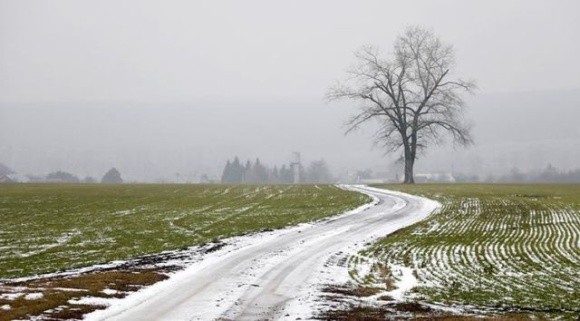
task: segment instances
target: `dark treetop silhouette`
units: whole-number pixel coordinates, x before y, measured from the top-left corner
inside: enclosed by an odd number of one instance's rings
[[[110,184],[118,184],[123,183],[123,180],[119,171],[115,168],[111,168],[103,177],[101,180],[101,183]]]

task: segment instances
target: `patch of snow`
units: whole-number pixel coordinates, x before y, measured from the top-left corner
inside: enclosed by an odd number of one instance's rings
[[[113,289],[105,288],[107,289],[102,290],[101,292],[107,295],[113,295],[118,293],[118,291]]]
[[[5,310],[6,311],[11,310],[11,306],[9,304],[5,304],[1,306],[0,307],[1,310]]]
[[[105,306],[110,306],[111,304],[112,299],[108,298],[103,298],[87,296],[86,297],[82,297],[77,299],[70,299],[68,302],[69,304],[80,305]]]
[[[396,289],[385,293],[390,296],[395,300],[402,301],[408,292],[417,284],[417,280],[413,274],[413,269],[408,267],[403,266],[391,265],[390,267],[394,275],[398,277],[396,284],[395,282]]]
[[[78,229],[73,229],[72,231],[64,233],[57,237],[54,241],[54,243],[46,244],[37,246],[37,249],[29,252],[23,253],[19,253],[18,257],[25,258],[30,257],[44,252],[51,249],[59,246],[68,242],[75,236],[81,233]]]
[[[116,211],[112,213],[113,215],[124,216],[136,213],[138,211],[135,209],[130,209],[128,210],[122,210]]]
[[[2,293],[4,294],[0,294],[0,299],[6,300],[13,301],[23,296],[23,293]]]
[[[43,298],[44,296],[44,294],[40,292],[35,292],[37,293],[29,293],[24,296],[24,299],[27,300],[38,300]]]

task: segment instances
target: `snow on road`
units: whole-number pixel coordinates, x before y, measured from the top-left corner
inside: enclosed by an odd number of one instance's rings
[[[168,279],[134,293],[125,298],[112,301],[108,309],[96,311],[86,316],[84,320],[172,320],[284,320],[309,319],[320,304],[316,297],[321,285],[345,283],[349,277],[345,265],[341,264],[350,255],[361,249],[366,243],[423,219],[439,206],[437,202],[406,194],[362,186],[348,186],[344,188],[368,194],[373,198],[373,202],[357,209],[315,224],[304,224],[291,228],[236,238],[232,245],[207,255],[204,259],[173,275]]]

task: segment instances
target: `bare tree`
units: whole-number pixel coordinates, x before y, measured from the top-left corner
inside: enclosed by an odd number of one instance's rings
[[[462,119],[465,105],[460,93],[472,91],[476,85],[472,82],[453,77],[454,57],[452,46],[443,43],[431,31],[415,26],[409,28],[395,42],[393,55],[385,59],[375,47],[368,46],[356,53],[357,63],[349,72],[350,77],[345,83],[339,84],[330,90],[327,96],[329,100],[348,99],[358,102],[361,111],[349,120],[347,133],[357,128],[363,123],[372,120],[378,120],[380,125],[375,137],[378,144],[383,145],[391,152],[401,150],[404,163],[404,183],[414,183],[413,168],[419,152],[431,144],[441,144],[444,134],[449,134],[457,144],[466,145],[470,143],[469,128]]]

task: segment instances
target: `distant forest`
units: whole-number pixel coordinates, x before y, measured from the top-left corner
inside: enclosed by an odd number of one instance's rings
[[[75,175],[64,171],[57,171],[49,173],[45,176],[31,175],[20,175],[12,176],[16,173],[4,164],[0,163],[0,183],[22,183],[26,182],[31,183],[86,183],[93,184],[98,182],[94,177],[88,176],[83,179],[81,179]],[[108,172],[105,173],[100,182],[107,184],[119,184],[124,182],[119,171],[115,168],[111,168]]]
[[[580,169],[571,170],[567,171],[558,169],[550,164],[548,164],[543,170],[535,171],[525,173],[515,167],[511,169],[510,173],[497,177],[489,177],[487,181],[494,182],[503,182],[526,183],[526,182],[533,183],[537,182],[538,183],[576,183],[580,182]]]
[[[572,170],[561,170],[549,163],[545,168],[525,172],[514,166],[507,174],[497,174],[491,173],[481,175],[460,173],[434,173],[427,178],[418,176],[416,178],[418,182],[445,183],[453,182],[512,183],[580,183],[580,168]],[[221,179],[217,178],[217,183],[232,184],[294,184],[294,174],[290,165],[286,165],[270,167],[264,164],[258,159],[242,163],[238,157],[234,157],[233,160],[228,160],[223,169]],[[70,173],[62,171],[57,171],[44,175],[19,175],[7,166],[0,162],[0,183],[14,183],[18,182],[27,183],[99,183],[124,183],[120,172],[113,167],[99,180],[93,177],[80,178]],[[299,164],[299,183],[361,183],[365,180],[397,183],[396,179],[384,177],[384,173],[376,175],[371,169],[355,171],[354,176],[338,178],[332,174],[324,160],[310,162],[306,168]],[[209,179],[206,174],[201,182],[206,183],[216,183],[216,180]]]
[[[223,170],[221,179],[221,183],[228,184],[290,184],[294,183],[294,173],[292,168],[286,165],[270,167],[265,165],[258,159],[253,162],[247,160],[244,165],[237,156],[232,160],[228,160]],[[333,183],[337,181],[333,176],[328,168],[327,164],[324,160],[312,161],[306,169],[301,165],[295,165],[299,167],[299,183]]]
[[[570,170],[561,170],[549,164],[544,169],[540,170],[533,170],[528,172],[524,172],[516,167],[512,168],[507,174],[501,175],[488,174],[487,176],[470,175],[462,174],[454,174],[454,177],[457,182],[475,182],[498,183],[580,183],[580,169]]]

